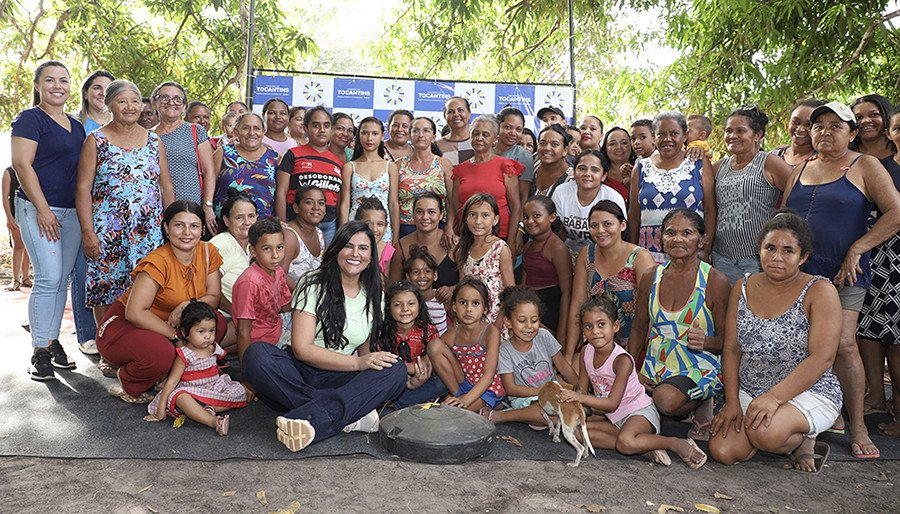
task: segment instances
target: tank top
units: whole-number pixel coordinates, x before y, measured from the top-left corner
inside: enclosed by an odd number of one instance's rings
[[[593,388],[595,396],[602,398],[607,398],[611,392],[616,377],[613,366],[614,362],[619,355],[626,355],[634,363],[633,359],[629,353],[617,344],[612,344],[612,353],[599,368],[594,368],[595,348],[588,343],[584,348],[584,360],[585,368]],[[625,391],[617,409],[611,412],[605,413],[606,419],[615,424],[637,411],[653,404],[652,398],[646,394],[644,386],[640,383],[635,366],[628,377]]]
[[[399,220],[401,224],[413,224],[413,204],[416,196],[427,191],[437,194],[445,204],[447,194],[445,176],[444,172],[440,165],[440,156],[435,156],[427,169],[420,173],[411,168],[411,156],[405,156],[398,161],[399,175],[398,195],[399,199]],[[446,214],[441,217],[445,218]]]
[[[316,227],[316,231],[320,246],[320,254],[316,256],[312,254],[296,230],[289,225],[284,225],[284,227],[294,233],[298,241],[299,252],[297,257],[290,263],[287,274],[291,278],[295,281],[299,280],[304,274],[320,266],[326,246],[324,240],[323,232]]]
[[[717,219],[714,246],[714,251],[730,259],[741,259],[758,255],[756,240],[758,235],[773,212],[781,192],[766,179],[764,171],[767,153],[760,150],[744,168],[736,170],[732,167],[733,156],[726,157],[720,166],[715,178],[715,190],[717,209]]]
[[[523,253],[522,258],[523,271],[525,272],[525,285],[537,289],[555,286],[559,284],[558,274],[552,262],[544,256],[543,251],[550,237],[555,237],[551,233],[538,250]]]
[[[596,296],[608,291],[617,297],[622,314],[620,321],[620,329],[614,340],[624,345],[628,340],[636,310],[637,276],[633,266],[641,247],[635,246],[627,258],[624,267],[613,276],[603,278],[596,269],[596,243],[589,243],[586,267],[591,282],[589,292],[590,296]]]
[[[458,344],[458,337],[459,325],[456,324],[454,334],[454,344],[452,348],[452,352],[459,362],[462,369],[467,380],[474,386],[479,379],[483,376],[487,350],[483,343],[484,335],[489,325],[484,328],[477,342],[467,345],[462,345]],[[499,376],[495,371],[493,379],[487,390],[491,391],[501,398],[506,394]]]
[[[842,168],[842,175],[837,179],[826,184],[806,185],[802,184],[802,176],[809,161],[805,162],[790,194],[786,201],[786,206],[792,209],[807,220],[813,233],[814,243],[813,251],[803,268],[806,273],[834,278],[852,244],[868,231],[867,220],[873,204],[845,175],[861,156],[855,158],[847,167]],[[859,266],[863,271],[855,285],[867,289],[871,284],[870,261],[870,252],[866,252],[860,257]]]
[[[796,300],[786,312],[776,317],[769,319],[757,317],[749,308],[746,295],[747,275],[741,283],[742,293],[739,300],[737,322],[737,338],[741,351],[741,358],[739,375],[741,388],[754,398],[766,393],[792,373],[801,362],[809,356],[809,336],[810,324],[803,307],[803,301],[810,287],[818,280],[829,280],[821,276],[815,276],[810,279]],[[837,379],[830,367],[808,390],[824,396],[833,402],[839,410],[842,405],[842,393]]]
[[[356,212],[363,198],[372,197],[377,198],[382,204],[385,209],[386,221],[386,228],[382,240],[389,241],[393,240],[391,224],[389,204],[390,178],[389,170],[390,162],[385,160],[385,168],[384,173],[374,180],[369,180],[359,175],[356,171],[355,161],[350,161],[352,171],[350,185],[350,205],[348,217],[349,221],[355,219]]]

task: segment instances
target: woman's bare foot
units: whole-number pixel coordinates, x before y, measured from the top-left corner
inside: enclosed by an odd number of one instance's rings
[[[695,440],[708,441],[710,437],[710,430],[714,409],[714,399],[710,398],[702,402],[693,413],[692,426],[688,433],[688,437]]]
[[[653,450],[642,454],[650,461],[660,465],[667,466],[671,466],[671,460],[669,456],[665,450]]]
[[[814,458],[816,438],[804,437],[801,444],[789,455],[790,463],[785,465],[785,469],[793,469],[806,472],[816,472],[816,467]]]
[[[678,439],[671,449],[692,469],[698,469],[704,465],[708,457],[697,445],[693,439],[687,438],[689,439]]]

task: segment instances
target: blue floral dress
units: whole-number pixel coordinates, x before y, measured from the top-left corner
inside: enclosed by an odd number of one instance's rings
[[[229,188],[234,188],[240,191],[245,191],[253,200],[256,205],[259,218],[274,216],[274,199],[276,180],[276,171],[278,164],[278,155],[274,150],[267,148],[264,154],[258,159],[252,161],[240,156],[233,144],[225,144],[223,148],[223,160],[214,195],[215,212],[217,217],[221,217],[221,208],[226,199]]]
[[[92,194],[93,225],[100,242],[98,260],[88,259],[86,283],[86,305],[91,306],[111,304],[129,288],[132,282],[131,272],[141,259],[162,244],[161,224],[162,216],[162,200],[159,185],[159,135],[149,132],[147,145],[137,148],[121,148],[111,144],[100,128],[92,132],[97,146],[97,167]]]
[[[386,230],[382,240],[389,242],[393,239],[392,234],[389,203],[390,180],[389,169],[390,162],[386,162],[385,171],[381,176],[371,181],[361,176],[356,173],[355,162],[350,161],[353,169],[351,184],[351,192],[350,207],[348,217],[349,221],[355,219],[356,212],[362,199],[366,197],[375,197],[380,201],[385,208],[387,214],[386,218],[387,222]]]

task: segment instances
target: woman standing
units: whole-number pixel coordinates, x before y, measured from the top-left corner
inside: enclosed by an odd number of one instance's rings
[[[413,123],[414,115],[408,110],[400,109],[392,112],[389,117],[388,124],[389,139],[383,143],[385,158],[391,161],[397,162],[411,155],[413,150],[410,144],[411,129]]]
[[[714,179],[712,168],[707,159],[695,160],[688,157],[685,148],[687,121],[683,115],[675,110],[658,114],[654,119],[652,130],[655,136],[658,153],[642,160],[637,169],[637,182],[630,186],[628,221],[631,228],[630,241],[649,250],[658,264],[665,262],[666,254],[662,247],[661,222],[675,208],[687,208],[701,215],[704,220],[706,233],[701,251],[702,257],[708,261],[715,234],[716,221]]]
[[[176,354],[175,347],[184,336],[175,328],[180,324],[182,310],[194,299],[208,304],[214,308],[218,306],[221,293],[219,269],[223,260],[213,244],[200,241],[204,224],[204,213],[198,204],[178,199],[165,210],[162,222],[164,244],[153,251],[140,261],[132,273],[135,282],[108,310],[106,316],[101,323],[97,343],[101,356],[119,368],[117,374],[121,387],[110,390],[111,394],[128,403],[149,403],[154,397],[146,392],[168,373]],[[218,314],[215,342],[220,344],[226,332],[226,323],[222,314]]]
[[[858,138],[851,143],[851,149],[881,159],[892,157],[896,151],[896,147],[893,141],[888,135],[887,131],[891,108],[890,102],[883,96],[877,94],[863,95],[856,99],[851,107],[859,130]]]
[[[524,129],[524,115],[520,110],[512,107],[508,107],[501,110],[497,117],[500,127],[500,133],[495,146],[495,152],[502,157],[514,160],[523,165],[523,170],[518,182],[519,190],[520,205],[523,205],[529,196],[531,185],[534,179],[534,159],[531,153],[518,144]]]
[[[393,353],[369,351],[381,322],[381,276],[377,267],[376,244],[373,232],[361,221],[350,221],[338,230],[332,243],[327,249],[321,267],[304,275],[291,300],[292,312],[291,347],[284,351],[268,343],[252,343],[243,354],[242,367],[245,378],[265,404],[281,414],[276,419],[276,436],[290,451],[299,451],[315,441],[321,441],[344,431],[376,432],[380,421],[375,408],[401,395],[407,380],[406,368]]]
[[[454,184],[451,194],[451,202],[459,213],[468,199],[477,193],[487,193],[495,196],[500,212],[499,237],[507,240],[512,255],[516,255],[516,237],[518,225],[522,217],[519,193],[518,178],[524,168],[519,162],[495,155],[493,151],[493,146],[497,139],[499,131],[499,124],[492,117],[480,116],[471,124],[471,142],[474,153],[473,157],[453,168],[453,178]]]
[[[195,99],[186,106],[186,121],[190,123],[194,123],[201,126],[206,130],[207,134],[211,134],[211,120],[212,116],[211,109],[204,103]]]
[[[755,107],[735,109],[727,118],[724,131],[724,141],[730,155],[714,164],[715,176],[715,195],[717,218],[716,237],[713,248],[712,263],[733,284],[746,274],[752,274],[761,271],[755,240],[763,226],[770,217],[793,169],[783,159],[761,150],[761,143],[768,121],[766,114]]]
[[[566,159],[567,149],[571,142],[571,136],[561,127],[557,125],[551,125],[541,130],[538,140],[537,156],[539,160],[535,163],[534,176],[529,192],[529,196],[540,195],[551,197],[558,186],[573,179],[574,171]]]
[[[83,125],[86,133],[92,132],[96,129],[110,122],[112,118],[105,102],[105,94],[107,86],[116,78],[106,70],[99,70],[90,74],[85,80],[81,88],[81,101],[79,114],[79,118]]]
[[[809,222],[814,236],[814,251],[803,268],[805,272],[830,278],[838,288],[842,309],[841,337],[834,368],[842,387],[851,425],[851,454],[858,458],[876,458],[881,454],[869,437],[864,421],[865,374],[856,339],[858,317],[871,281],[869,250],[891,238],[900,228],[900,195],[883,166],[874,157],[849,150],[848,145],[857,135],[855,116],[848,106],[836,102],[831,102],[813,110],[811,117],[812,143],[818,154],[816,159],[808,161],[794,171],[785,192],[786,206],[794,210]],[[869,227],[867,222],[873,202],[883,214],[873,226]],[[836,429],[843,429],[841,418]]]
[[[813,250],[812,234],[807,223],[793,212],[780,212],[765,225],[759,234],[757,246],[764,272],[745,277],[731,290],[722,358],[722,374],[725,388],[726,404],[713,421],[710,448],[715,459],[727,465],[748,460],[760,449],[771,453],[790,454],[792,468],[808,472],[820,472],[827,456],[827,448],[817,448],[816,436],[830,427],[838,417],[842,403],[840,387],[831,369],[837,351],[840,328],[840,303],[834,287],[826,278],[801,272],[800,267]]]
[[[66,302],[67,280],[74,267],[77,256],[82,252],[81,233],[75,210],[75,189],[78,160],[85,136],[81,122],[65,113],[65,105],[72,93],[68,69],[59,61],[46,61],[36,68],[34,76],[34,107],[21,112],[12,124],[12,163],[20,182],[16,200],[16,220],[34,269],[34,284],[28,302],[33,352],[29,374],[33,380],[44,381],[56,379],[53,368],[74,369],[75,364],[70,361],[58,340],[61,322]]]
[[[646,355],[639,378],[649,390],[660,413],[668,416],[683,417],[693,412],[693,426],[688,436],[695,439],[708,440],[713,413],[713,398],[721,391],[720,360],[729,290],[727,279],[722,274],[700,259],[699,253],[706,238],[704,220],[696,211],[676,208],[667,214],[661,225],[662,241],[669,261],[643,276],[638,288],[637,305],[627,349],[637,362],[646,349]]]
[[[632,147],[630,134],[626,129],[619,127],[613,127],[604,135],[601,151],[610,160],[610,170],[605,182],[627,199],[631,178],[630,170],[637,157]]]
[[[82,148],[78,169],[76,192],[76,207],[81,227],[84,254],[87,258],[86,305],[92,308],[97,323],[104,318],[108,309],[132,284],[131,272],[141,259],[162,244],[161,222],[163,210],[174,201],[174,192],[168,168],[165,150],[158,136],[138,125],[142,107],[141,95],[136,85],[126,80],[115,80],[107,87],[105,101],[113,120],[89,134]]]
[[[332,115],[332,128],[329,146],[329,151],[340,158],[343,164],[352,160],[353,151],[350,147],[355,135],[355,129],[353,119],[345,113],[337,112]]]
[[[286,134],[289,118],[289,106],[282,100],[273,98],[269,100],[264,104],[263,111],[266,132],[261,142],[277,153],[279,159],[292,148],[297,146],[297,142]]]
[[[537,150],[537,139],[533,131],[527,127],[523,129],[523,131],[519,143],[523,148],[531,154],[534,154]]]
[[[290,138],[294,139],[298,146],[307,145],[309,141],[305,131],[304,120],[306,109],[300,106],[292,106],[289,111],[289,117],[288,130]]]
[[[396,162],[399,168],[398,175],[399,180],[398,191],[400,237],[404,237],[417,229],[414,220],[415,198],[427,191],[435,194],[443,205],[446,201],[452,188],[452,166],[449,160],[433,153],[436,133],[436,125],[432,119],[425,117],[414,118],[412,125],[412,153]],[[444,232],[450,237],[454,236],[452,223],[447,223]],[[448,219],[452,221],[455,217],[455,209],[448,213]]]
[[[175,199],[191,201],[203,205],[206,228],[210,234],[215,234],[217,229],[213,201],[217,173],[213,160],[213,153],[206,130],[201,126],[191,123],[187,123],[182,119],[187,101],[186,91],[179,83],[169,81],[161,84],[153,91],[151,98],[159,115],[159,123],[154,129],[164,144],[175,193]]]
[[[467,99],[455,96],[448,99],[444,106],[444,115],[447,127],[450,127],[450,133],[445,137],[438,139],[436,143],[443,156],[450,161],[453,167],[473,157],[474,151],[470,140],[469,121],[472,113]]]
[[[601,150],[601,141],[603,133],[603,123],[597,116],[591,115],[587,115],[583,120],[579,128],[580,134],[579,145],[582,151],[591,149],[596,150]]]
[[[260,116],[251,112],[240,116],[236,122],[237,139],[232,143],[223,145],[220,152],[217,151],[219,175],[217,179],[214,200],[216,216],[221,216],[222,205],[226,200],[230,189],[246,192],[255,204],[260,217],[269,217],[275,214],[274,205],[275,201],[276,171],[278,164],[278,154],[263,143],[264,135],[263,122]]]
[[[783,158],[792,169],[814,156],[815,152],[810,135],[810,115],[815,108],[825,104],[824,100],[806,99],[797,102],[792,110],[788,124],[787,131],[791,141],[791,144],[772,150],[775,154]]]

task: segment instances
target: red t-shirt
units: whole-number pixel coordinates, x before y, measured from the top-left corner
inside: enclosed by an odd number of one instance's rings
[[[499,237],[506,238],[508,234],[509,218],[510,214],[506,195],[505,176],[512,176],[518,177],[524,169],[523,165],[517,161],[498,156],[489,161],[476,164],[471,159],[463,162],[453,168],[452,174],[453,180],[457,182],[456,186],[458,204],[457,206],[458,220],[462,219],[462,210],[465,203],[470,197],[478,193],[485,193],[493,195],[497,201],[500,213],[499,232]]]
[[[280,267],[276,268],[274,276],[271,276],[256,263],[252,263],[239,277],[234,283],[232,291],[232,316],[236,327],[239,319],[246,319],[253,320],[250,337],[252,342],[262,341],[274,344],[279,341],[282,331],[283,325],[280,313],[281,308],[290,301],[291,294],[286,282],[284,270]]]
[[[426,357],[426,347],[427,343],[423,339],[429,342],[439,337],[439,333],[433,324],[427,325],[424,335],[422,328],[418,326],[413,327],[405,337],[398,334],[396,336],[394,352],[404,360],[407,356],[405,351],[401,349],[402,344],[406,343],[409,348],[408,356],[410,360],[406,362],[416,362],[417,357]]]
[[[320,152],[308,145],[292,147],[283,157],[278,167],[278,171],[290,174],[289,188],[286,195],[287,213],[293,213],[292,207],[296,192],[300,187],[310,185],[318,187],[323,191],[326,202],[326,214],[322,221],[333,221],[336,217],[336,208],[339,202],[342,183],[342,160],[328,150]]]

